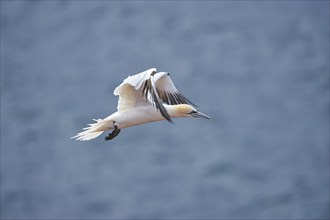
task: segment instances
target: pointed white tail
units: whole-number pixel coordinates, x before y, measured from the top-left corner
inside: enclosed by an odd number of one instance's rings
[[[103,133],[106,130],[110,129],[107,125],[107,121],[105,121],[102,119],[92,119],[97,123],[89,124],[88,123],[89,127],[83,128],[84,131],[79,133],[75,136],[71,137],[71,139],[77,139],[75,140],[85,141],[93,139],[97,137]]]

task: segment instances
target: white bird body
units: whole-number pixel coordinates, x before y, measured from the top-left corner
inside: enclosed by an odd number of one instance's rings
[[[114,95],[120,96],[119,97],[117,109],[118,111],[103,119],[93,120],[97,122],[89,125],[89,127],[83,129],[84,131],[77,134],[76,136],[72,137],[78,140],[89,140],[97,137],[105,131],[114,129],[114,131],[106,137],[107,141],[117,136],[121,129],[146,123],[158,121],[165,119],[172,123],[171,118],[186,117],[198,117],[209,118],[208,116],[198,111],[191,105],[194,105],[177,90],[169,76],[169,74],[165,72],[158,72],[154,67],[141,73],[126,78],[114,91]]]
[[[111,129],[114,129],[112,121],[115,121],[119,129],[121,129],[146,123],[151,122],[160,121],[165,119],[152,105],[148,105],[146,106],[141,106],[122,112],[116,112],[104,119],[105,122],[111,123]],[[164,104],[165,109],[167,110],[171,118],[176,118],[179,116],[175,115],[174,106],[172,106]]]

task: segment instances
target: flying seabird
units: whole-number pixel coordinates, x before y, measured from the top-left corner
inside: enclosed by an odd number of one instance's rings
[[[85,141],[93,139],[97,137],[107,130],[114,130],[105,137],[105,140],[110,140],[117,136],[122,129],[133,126],[155,121],[166,120],[172,123],[172,118],[179,118],[183,117],[192,118],[203,118],[210,119],[210,117],[200,112],[195,108],[196,106],[185,97],[175,86],[167,72],[157,72],[156,68],[152,68],[127,78],[114,90],[114,95],[119,96],[117,111],[111,115],[103,119],[92,119],[96,122],[83,129],[85,130],[70,138],[78,140]]]

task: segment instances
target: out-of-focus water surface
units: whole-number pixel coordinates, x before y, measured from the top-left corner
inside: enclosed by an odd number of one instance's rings
[[[236,1],[129,2],[111,1],[1,1],[1,218],[29,218],[33,219],[62,218],[205,218],[329,218],[329,1],[269,1]],[[111,92],[130,74],[134,74],[151,67],[170,72],[177,86],[185,95],[198,105],[201,111],[211,116],[213,120],[177,119],[173,125],[164,121],[125,129],[115,140],[106,142],[102,137],[85,143],[69,139],[94,118],[105,117],[116,111],[117,99]]]

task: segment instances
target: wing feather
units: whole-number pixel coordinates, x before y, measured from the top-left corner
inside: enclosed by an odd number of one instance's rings
[[[169,105],[185,104],[189,104],[195,106],[197,106],[194,104],[183,95],[175,86],[168,73],[162,72],[155,74],[155,78],[158,74],[158,80],[156,81],[156,85],[157,91],[159,95],[163,102]]]

